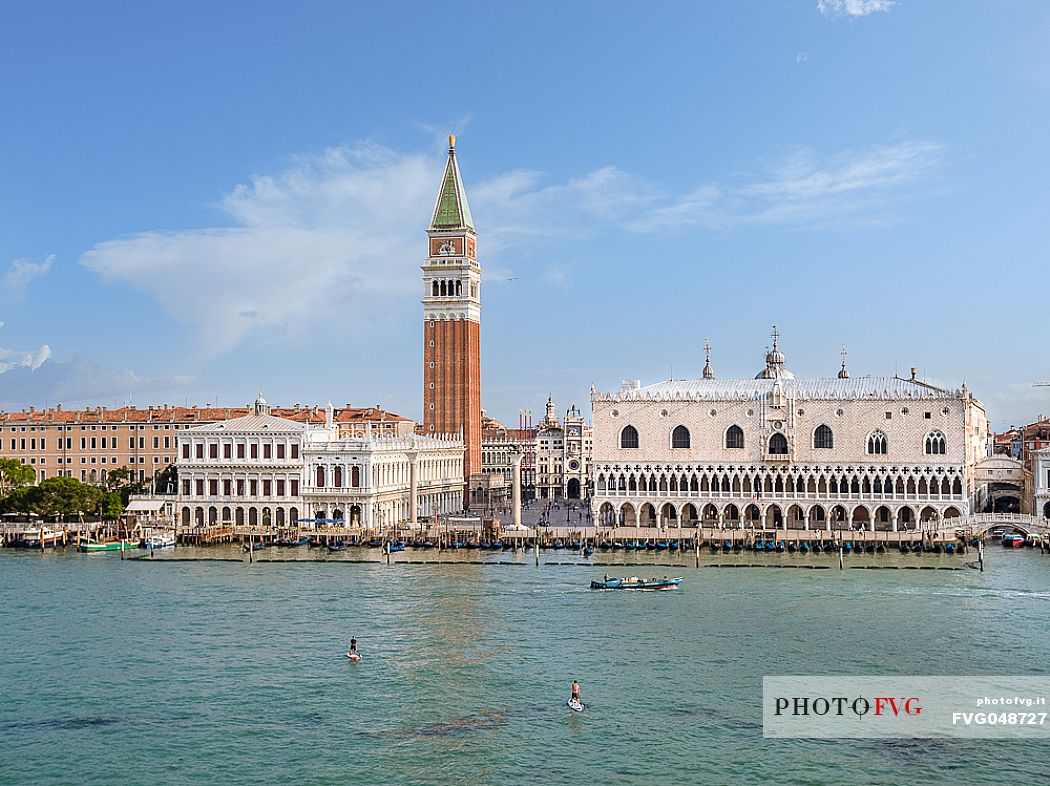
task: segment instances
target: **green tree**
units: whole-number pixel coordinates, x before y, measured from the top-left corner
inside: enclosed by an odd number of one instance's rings
[[[19,514],[25,516],[37,513],[41,495],[39,487],[35,486],[24,486],[13,491],[2,500],[2,507],[5,512]]]
[[[165,469],[155,474],[154,483],[155,494],[168,494],[170,489],[171,493],[177,493],[178,485],[177,471],[174,464],[169,464]]]
[[[87,514],[99,514],[104,492],[99,488],[68,477],[55,477],[42,480],[38,486],[40,496],[37,506],[37,512],[41,515],[61,519]]]
[[[145,484],[135,479],[134,471],[125,466],[110,471],[102,482],[101,487],[107,492],[114,492],[119,494],[124,507],[128,504],[131,495],[144,493],[147,488]]]
[[[36,477],[35,471],[32,467],[12,458],[0,458],[0,498],[5,497],[13,491],[33,483]]]
[[[117,492],[107,492],[103,494],[102,503],[102,517],[107,520],[115,520],[123,513],[125,506],[120,494]]]

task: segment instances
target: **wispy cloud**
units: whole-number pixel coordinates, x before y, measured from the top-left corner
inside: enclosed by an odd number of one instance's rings
[[[572,281],[570,276],[564,268],[547,267],[540,276],[540,280],[543,285],[556,289],[565,290],[570,289],[572,285]]]
[[[402,153],[366,142],[295,159],[282,173],[256,176],[232,189],[218,205],[223,226],[171,232],[149,231],[99,244],[82,255],[81,262],[104,278],[148,293],[173,317],[197,333],[197,351],[218,356],[247,341],[307,340],[326,321],[337,330],[363,329],[412,307],[419,284],[418,266],[423,249],[422,233],[431,211],[443,161],[436,154]],[[748,224],[787,228],[849,226],[893,221],[893,205],[921,193],[920,184],[939,163],[940,147],[926,142],[902,143],[822,156],[809,149],[796,149],[755,171],[702,183],[679,193],[615,166],[606,166],[559,183],[540,172],[523,170],[502,173],[480,183],[468,181],[468,193],[483,236],[485,262],[493,281],[522,277],[551,286],[570,287],[572,271],[535,266],[524,250],[534,243],[587,238],[595,233],[716,230]]]
[[[888,13],[897,4],[895,0],[818,0],[817,9],[820,14],[826,17],[841,17],[856,18],[866,16],[877,12]]]
[[[697,226],[718,229],[744,224],[755,224],[795,228],[864,225],[887,223],[894,220],[892,206],[907,198],[919,196],[919,187],[941,163],[939,145],[922,142],[904,142],[890,146],[880,146],[860,151],[845,151],[823,158],[809,148],[799,148],[759,172],[699,186],[683,194],[654,202],[650,211],[628,224],[629,228],[642,232]]]
[[[98,244],[82,256],[82,263],[108,280],[123,283],[151,294],[172,315],[197,331],[201,349],[220,355],[251,336],[262,338],[299,332],[326,316],[347,324],[366,319],[380,297],[394,293],[401,297],[418,289],[418,263],[424,248],[420,235],[431,210],[440,170],[435,158],[419,154],[404,155],[367,143],[297,159],[278,175],[260,175],[233,189],[218,205],[228,220],[227,226],[172,232],[147,232]]]
[[[0,282],[0,287],[8,298],[17,301],[24,299],[28,287],[34,280],[47,274],[51,268],[55,259],[54,255],[49,255],[40,262],[25,258],[15,260]]]

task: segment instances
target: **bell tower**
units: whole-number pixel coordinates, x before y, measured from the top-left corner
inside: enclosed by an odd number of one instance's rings
[[[464,477],[481,470],[480,310],[480,279],[482,271],[476,259],[476,234],[455,154],[455,137],[450,135],[447,161],[429,228],[427,260],[422,266],[424,291],[424,368],[423,425],[427,435],[462,433],[465,444]]]

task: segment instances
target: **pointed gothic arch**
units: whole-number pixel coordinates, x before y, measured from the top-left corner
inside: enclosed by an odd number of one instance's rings
[[[927,455],[942,455],[946,453],[946,439],[944,434],[939,430],[933,430],[926,435],[924,448]]]

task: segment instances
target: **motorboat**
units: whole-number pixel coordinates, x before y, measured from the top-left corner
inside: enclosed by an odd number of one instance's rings
[[[667,578],[660,579],[654,578],[644,579],[634,576],[621,578],[606,577],[602,580],[592,580],[590,587],[593,590],[631,589],[644,590],[659,590],[676,588],[682,583],[683,577]]]
[[[176,539],[173,532],[153,534],[143,542],[143,547],[150,550],[169,547],[174,547],[176,544]]]

